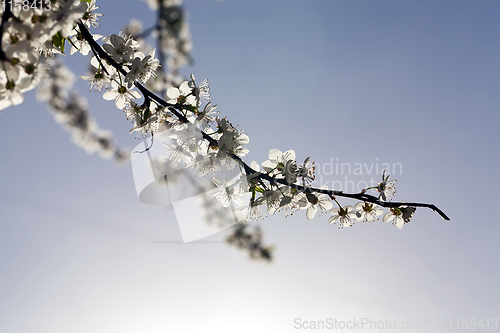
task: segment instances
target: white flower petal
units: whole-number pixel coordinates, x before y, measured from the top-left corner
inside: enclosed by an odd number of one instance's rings
[[[269,171],[275,168],[276,166],[276,164],[269,160],[268,160],[264,162],[263,161],[262,166],[265,171]]]
[[[283,155],[281,151],[277,149],[271,149],[269,152],[269,160],[274,161],[272,160],[277,160],[279,158]]]
[[[169,99],[177,101],[177,99],[180,95],[180,92],[178,88],[174,87],[169,87],[167,91],[167,96]]]
[[[184,96],[185,96],[189,95],[192,91],[192,90],[189,85],[189,81],[185,81],[180,85],[179,89],[180,93]]]
[[[403,219],[399,216],[395,217],[393,224],[399,229],[403,229],[402,228],[404,224],[404,223]]]
[[[283,153],[283,156],[286,162],[286,160],[294,161],[295,159],[295,151],[293,150],[289,150]]]
[[[312,205],[307,209],[306,213],[306,217],[309,221],[310,220],[316,215],[317,209],[315,206],[316,205]]]
[[[121,94],[116,97],[115,103],[117,107],[117,108],[122,109],[125,107],[127,100],[127,98],[125,97],[126,96]]]
[[[260,172],[260,168],[259,164],[255,161],[253,161],[250,163],[250,167],[254,170],[258,172]]]
[[[393,220],[394,218],[394,214],[391,212],[389,212],[385,214],[383,218],[383,222],[386,223],[387,223]]]
[[[383,215],[384,212],[382,208],[378,207],[376,207],[373,209],[374,215],[374,216],[378,216]]]
[[[325,210],[329,210],[333,207],[333,203],[328,199],[324,200],[321,200],[320,205],[321,203],[321,207]]]
[[[118,94],[118,91],[116,90],[108,90],[110,91],[106,91],[103,95],[103,98],[106,100],[110,100],[115,99]]]
[[[331,216],[328,220],[329,223],[333,223],[336,222],[339,217],[338,215],[334,215],[336,216]]]

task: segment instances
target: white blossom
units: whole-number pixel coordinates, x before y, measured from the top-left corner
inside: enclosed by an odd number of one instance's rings
[[[192,89],[189,84],[189,81],[185,81],[178,87],[180,88],[174,87],[170,87],[167,91],[168,103],[175,104],[188,105],[190,106],[195,105],[196,97],[192,93]]]
[[[383,222],[386,223],[392,221],[392,224],[396,226],[398,229],[402,229],[402,228],[404,224],[409,222],[413,215],[416,209],[415,207],[402,206],[400,207],[394,207],[389,209],[390,211],[384,215]]]
[[[271,149],[269,153],[269,160],[262,163],[262,165],[265,171],[272,173],[276,176],[278,174],[282,176],[290,183],[295,183],[297,179],[297,166],[295,160],[295,153],[293,150],[289,150],[283,153],[277,149]]]
[[[329,211],[333,215],[329,218],[328,222],[330,223],[334,223],[334,224],[338,222],[338,227],[339,229],[352,226],[353,222],[352,219],[356,216],[352,206],[344,206],[346,207],[334,208]]]
[[[135,55],[135,50],[140,46],[131,36],[123,35],[121,31],[119,35],[113,34],[109,36],[104,37],[102,40],[107,43],[102,46],[105,51],[118,63],[129,62],[133,59]]]
[[[87,76],[80,76],[81,79],[86,80],[90,85],[90,91],[95,85],[94,92],[101,92],[102,88],[109,89],[111,85],[111,77],[103,71],[99,62],[95,56],[91,60],[91,64],[90,69],[91,75]]]
[[[384,224],[392,221],[392,224],[396,226],[398,229],[402,229],[403,226],[405,222],[403,218],[403,214],[400,208],[396,207],[394,208],[390,208],[390,211],[384,215],[383,220]]]
[[[26,91],[30,84],[30,81],[26,80],[21,80],[22,77],[18,68],[12,67],[12,70],[5,72],[1,72],[0,77],[0,111],[10,106],[21,104],[24,100],[24,96],[23,92]]]
[[[155,52],[155,48],[149,52],[147,56],[140,52],[137,52],[130,66],[129,72],[127,74],[124,81],[132,83],[137,80],[143,83],[147,82],[151,76],[156,76],[156,71],[159,66],[159,60],[154,58]]]
[[[388,198],[394,195],[396,190],[395,188],[395,184],[396,180],[390,181],[389,182],[390,175],[386,175],[386,170],[384,170],[382,177],[382,182],[378,182],[377,189],[380,194],[378,198],[387,202]]]
[[[207,103],[211,100],[210,89],[208,79],[203,80],[199,86],[196,85],[195,77],[192,73],[190,76],[192,84],[191,87],[195,89],[196,105],[198,107],[200,107],[202,101],[206,103]]]
[[[256,220],[263,217],[264,216],[262,212],[259,207],[260,207],[250,200],[249,204],[248,205],[237,208],[235,212],[237,217],[239,221],[243,221],[246,222],[249,220]]]
[[[300,166],[299,167],[297,171],[297,176],[302,178],[303,183],[303,187],[311,183],[315,178],[315,169],[314,162],[310,162],[310,157],[307,157],[304,161],[304,163]]]
[[[111,100],[115,99],[115,103],[118,109],[122,109],[128,104],[129,104],[132,99],[137,99],[141,97],[141,94],[137,91],[128,89],[124,86],[119,84],[115,81],[112,81],[111,84],[112,89],[104,93],[103,98],[107,100]]]
[[[217,158],[215,153],[210,153],[205,155],[202,153],[197,153],[194,159],[185,167],[194,168],[196,176],[202,177],[210,173],[213,173],[221,169],[221,160]],[[203,151],[202,149],[199,150]]]
[[[100,7],[96,7],[95,4],[96,0],[91,0],[90,3],[87,3],[87,8],[85,12],[82,17],[82,22],[87,26],[85,27],[90,28],[90,26],[94,26],[95,28],[99,28],[99,24],[97,21],[101,19],[99,17],[103,15],[99,13],[94,13],[94,10],[98,9]]]
[[[264,190],[260,197],[256,199],[255,204],[258,205],[264,205],[268,208],[267,209],[270,214],[274,214],[279,206],[280,202],[281,192],[280,194],[279,190],[275,190],[267,189],[268,190]]]
[[[382,208],[372,203],[366,202],[359,202],[353,207],[357,210],[356,213],[355,220],[357,221],[372,222],[376,220],[374,219],[378,219],[377,216],[382,216],[383,212]]]
[[[72,55],[77,52],[79,52],[83,55],[88,55],[91,50],[90,44],[88,42],[83,36],[79,30],[78,32],[75,28],[70,34],[70,38],[72,42],[70,54]],[[93,34],[92,36],[94,40],[98,40],[103,37],[101,36],[103,35]]]
[[[49,34],[52,36],[59,32],[63,37],[69,36],[72,29],[75,21],[82,18],[86,10],[79,0],[58,0],[58,8],[52,10],[51,12],[52,20],[54,24]]]
[[[170,144],[162,143],[167,147],[167,151],[165,154],[165,159],[168,159],[177,163],[181,163],[183,161],[186,163],[191,163],[193,158],[192,154],[188,151],[184,145],[175,143],[174,144]]]
[[[214,177],[212,179],[214,183],[217,187],[217,191],[213,195],[217,201],[221,201],[223,207],[229,207],[233,202],[238,205],[244,205],[241,195],[243,193],[240,188],[236,182],[229,181],[225,179],[221,180]]]
[[[214,110],[217,108],[217,105],[212,106],[210,100],[205,106],[203,111],[198,114],[196,121],[201,124],[202,128],[203,129],[204,129],[208,128],[215,118],[213,117],[219,112]]]
[[[307,207],[306,216],[307,219],[310,220],[315,217],[318,210],[322,211],[326,211],[331,209],[333,205],[330,199],[327,194],[319,193],[321,194],[314,194],[306,191],[306,198],[309,203]],[[319,188],[322,189],[327,189],[326,185]]]

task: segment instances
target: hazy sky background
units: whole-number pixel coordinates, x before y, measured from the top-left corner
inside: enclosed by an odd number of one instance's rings
[[[252,263],[243,252],[218,242],[227,234],[216,234],[203,244],[174,244],[182,239],[175,218],[167,208],[143,205],[137,199],[130,165],[120,167],[76,147],[32,92],[24,104],[1,112],[0,123],[0,331],[33,333],[238,332],[295,332],[294,320],[348,320],[368,318],[378,321],[442,321],[443,329],[449,328],[449,320],[500,318],[498,198],[499,179],[500,69],[500,2],[494,1],[300,1],[186,0],[194,48],[195,65],[185,70],[186,75],[193,71],[198,80],[210,78],[213,101],[224,115],[250,136],[248,161],[266,161],[269,149],[295,149],[299,162],[308,156],[322,167],[327,163],[400,163],[403,169],[394,176],[398,181],[395,200],[435,203],[453,219],[448,223],[430,210],[418,209],[411,222],[401,230],[385,223],[358,223],[352,228],[341,230],[327,223],[329,213],[308,221],[303,210],[288,218],[279,214],[260,221],[268,243],[277,245],[273,264]],[[112,102],[103,100],[100,93],[90,93],[84,81],[77,83],[101,128],[113,130],[119,146],[134,147],[139,141],[127,133],[132,126]],[[97,1],[103,15],[99,35],[115,34],[133,17],[149,23],[156,17],[143,2],[127,1]],[[335,174],[323,174],[322,182],[380,179],[382,170],[361,175]],[[67,56],[65,60],[79,75],[85,75],[89,58]],[[342,204],[355,205],[355,201],[341,200]]]

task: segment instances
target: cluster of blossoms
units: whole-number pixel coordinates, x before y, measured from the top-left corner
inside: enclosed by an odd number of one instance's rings
[[[29,6],[25,8],[16,2],[13,7],[8,5],[0,6],[2,14],[0,60],[1,64],[0,83],[0,109],[4,109],[10,106],[21,104],[24,100],[24,93],[36,87],[47,74],[48,68],[41,60],[41,55],[52,57],[55,54],[64,52],[64,42],[66,38],[74,35],[74,20],[81,20],[86,27],[96,26],[99,14],[94,14],[95,0],[85,3],[75,0],[60,0],[56,1],[31,1]]]
[[[72,95],[73,103],[56,102],[64,100],[57,94],[71,85],[71,81],[58,78],[60,82],[55,82],[49,67],[44,60],[48,57],[52,58],[57,54],[64,54],[66,46],[71,45],[70,55],[78,52],[87,56],[92,49],[88,36],[84,36],[84,31],[91,27],[99,27],[98,19],[103,14],[95,13],[97,0],[70,0],[48,1],[30,1],[29,6],[20,1],[13,1],[13,5],[0,6],[2,21],[0,29],[1,46],[0,51],[0,110],[23,103],[24,93],[36,87],[42,80],[47,81],[38,95],[40,100],[47,102],[56,119],[72,132],[74,141],[88,151],[94,151],[96,146],[107,147],[98,151],[105,157],[111,156],[110,151],[114,150],[110,140],[104,140],[104,132],[91,125],[72,126],[67,124],[76,121],[63,121],[72,115],[80,114],[79,119],[90,119],[85,104]],[[133,130],[141,131],[145,134],[154,132],[162,119],[155,114],[157,109],[146,110],[146,106],[139,107],[133,100],[141,97],[138,91],[132,89],[135,81],[146,83],[156,72],[161,63],[155,57],[155,49],[144,55],[139,49],[139,43],[126,34],[121,34],[104,37],[96,34],[91,35],[94,41],[101,39],[106,43],[103,48],[115,62],[113,66],[103,59],[94,57],[91,61],[92,73],[88,76],[83,76],[95,91],[108,90],[104,94],[104,99],[115,100],[117,107],[124,109],[135,122]],[[161,8],[178,8],[180,3],[163,3]],[[187,43],[189,33],[185,37]],[[189,26],[184,25],[183,31]],[[79,124],[86,124],[83,120]],[[24,5],[19,7],[18,2]],[[120,74],[125,71],[125,75]]]
[[[284,211],[288,216],[299,210],[306,210],[306,218],[310,220],[314,218],[316,214],[329,211],[332,216],[328,219],[329,223],[338,224],[339,229],[352,226],[355,221],[372,222],[385,213],[381,206],[367,201],[358,202],[354,207],[350,206],[341,207],[333,194],[322,193],[317,190],[328,192],[326,186],[318,189],[313,189],[310,184],[314,180],[315,166],[307,157],[299,167],[295,159],[295,152],[291,150],[283,152],[273,148],[269,153],[269,160],[262,163],[263,172],[255,161],[251,163],[250,167],[253,171],[246,177],[246,181],[240,181],[240,185],[214,179],[214,182],[220,189],[215,197],[227,207],[231,202],[237,206],[242,206],[241,195],[250,192],[251,196],[248,206],[237,208],[244,213],[241,220],[256,219],[263,216],[259,207],[264,206],[269,214],[273,214],[279,211]],[[398,207],[390,208],[383,218],[383,222],[392,222],[400,230],[404,224],[409,222],[416,208],[403,205]],[[389,181],[390,177],[384,170],[382,181],[375,187],[363,190],[362,196],[370,189],[378,190],[379,194],[378,200],[386,200],[395,193],[394,181]],[[332,209],[334,201],[339,206]]]
[[[55,120],[71,133],[71,140],[78,146],[84,149],[88,153],[98,152],[101,157],[106,158],[114,158],[116,162],[120,163],[128,160],[129,152],[125,149],[120,149],[116,147],[113,141],[111,132],[107,130],[102,130],[91,115],[85,100],[74,91],[69,93],[75,79],[73,73],[66,67],[57,61],[53,61],[50,66],[49,76],[38,86],[37,93],[38,100],[46,103]]]
[[[37,98],[46,103],[55,120],[71,133],[72,141],[90,153],[97,151],[104,158],[114,157],[118,163],[128,159],[129,153],[115,147],[110,131],[101,130],[91,115],[86,102],[74,91],[70,91],[74,80],[72,72],[59,61],[46,62],[46,58],[53,58],[59,55],[79,53],[86,55],[92,52],[96,56],[91,61],[91,74],[83,77],[95,91],[107,90],[104,94],[106,99],[114,100],[118,107],[123,109],[134,122],[133,130],[145,135],[156,132],[161,121],[177,119],[175,114],[152,102],[148,96],[139,106],[137,99],[143,97],[133,87],[135,81],[140,82],[154,91],[161,91],[165,99],[176,99],[180,96],[172,97],[172,89],[166,96],[167,88],[183,82],[179,72],[180,67],[190,62],[191,41],[187,16],[181,6],[182,0],[148,1],[151,7],[158,6],[158,23],[141,33],[140,22],[132,20],[122,33],[105,37],[96,34],[90,35],[88,28],[99,27],[96,0],[11,0],[0,6],[0,110],[23,103],[26,92],[38,86]],[[256,226],[253,231],[245,226],[239,228],[228,238],[228,242],[246,250],[254,257],[270,260],[272,252],[263,244],[260,229]],[[209,104],[202,109],[193,110],[190,120],[195,115],[201,127],[206,127],[213,116],[215,107]],[[160,60],[155,60],[155,54],[143,39],[150,34],[158,40]],[[110,59],[104,59],[93,44],[97,39],[106,43],[103,50]],[[198,88],[197,101],[207,97],[208,86]],[[156,71],[161,64],[166,71]],[[177,121],[178,128],[184,126]]]
[[[253,162],[248,166],[240,159],[249,152],[244,146],[249,142],[248,136],[234,127],[227,119],[218,117],[210,100],[210,92],[207,80],[197,87],[194,76],[190,76],[192,80],[183,82],[178,88],[172,87],[167,90],[168,103],[181,112],[184,118],[177,118],[164,108],[155,114],[164,119],[172,131],[170,137],[175,140],[175,144],[165,144],[168,150],[165,156],[169,160],[184,164],[186,168],[193,168],[197,176],[211,175],[214,183],[219,190],[213,195],[225,207],[233,206],[240,220],[258,219],[262,216],[261,205],[271,214],[284,210],[287,217],[299,210],[306,210],[306,219],[312,219],[319,213],[329,211],[332,215],[329,219],[329,223],[338,223],[339,228],[352,226],[354,221],[372,222],[384,213],[382,208],[376,204],[365,201],[352,206],[342,207],[332,194],[319,193],[310,186],[315,178],[315,166],[308,156],[300,166],[295,159],[295,152],[291,150],[283,152],[277,149],[270,150],[268,160],[262,163],[262,172],[258,163]],[[383,219],[384,222],[392,222],[399,229],[410,220],[415,207],[398,206],[390,209]],[[375,187],[363,190],[362,195],[372,188],[379,193],[377,200],[387,201],[395,192],[395,181],[390,181],[390,176],[384,171],[381,182]],[[241,172],[241,178],[236,180],[218,179],[213,176],[215,171],[220,170],[223,166],[229,170],[239,167]],[[338,204],[339,208],[333,208],[333,202]],[[201,112],[202,100],[206,103]],[[325,186],[318,189],[328,191]],[[248,203],[243,202],[249,196]]]
[[[76,27],[75,20],[80,20],[85,27],[97,27],[100,14],[95,13],[95,0],[85,1],[32,1],[12,1],[0,6],[2,20],[0,28],[1,43],[0,54],[0,110],[23,103],[24,93],[38,86],[37,98],[41,101],[46,102],[56,121],[72,134],[71,138],[73,142],[90,153],[97,151],[104,158],[114,157],[116,161],[121,162],[127,159],[127,152],[116,147],[113,142],[111,132],[100,129],[92,117],[84,100],[75,93],[67,94],[74,81],[74,74],[57,60],[49,64],[46,60],[64,52],[65,40],[71,44],[71,55],[78,50],[83,54],[89,54],[90,47]]]
[[[1,22],[0,27],[0,110],[23,103],[24,93],[38,86],[38,99],[46,103],[54,118],[67,130],[71,132],[73,141],[90,153],[96,151],[104,158],[114,157],[118,163],[128,158],[128,153],[115,147],[110,132],[100,129],[92,117],[85,101],[74,91],[70,92],[74,76],[59,60],[48,64],[45,59],[65,54],[65,49],[71,48],[66,54],[80,53],[86,55],[92,52],[94,57],[91,61],[91,74],[81,77],[90,83],[91,90],[98,91],[106,90],[102,97],[109,100],[114,100],[117,107],[123,109],[134,124],[132,131],[137,131],[144,136],[154,133],[162,122],[177,129],[185,128],[192,130],[185,118],[181,122],[175,109],[166,109],[167,103],[156,103],[149,92],[145,96],[134,89],[134,85],[143,84],[154,91],[160,91],[166,100],[185,105],[189,110],[184,109],[182,117],[195,118],[201,128],[207,128],[214,117],[216,107],[209,103],[200,109],[200,102],[209,96],[208,83],[204,82],[192,92],[194,82],[185,84],[181,87],[167,91],[168,87],[179,86],[182,80],[178,69],[191,61],[190,52],[192,47],[187,16],[181,6],[182,0],[148,1],[149,5],[158,9],[158,23],[142,32],[140,22],[132,20],[122,33],[105,37],[89,33],[88,29],[92,27],[98,28],[101,14],[95,13],[97,0],[11,0],[0,7]],[[240,227],[229,237],[228,242],[249,251],[252,257],[259,257],[268,260],[272,257],[269,248],[263,245],[261,232],[257,227],[253,231],[246,227]],[[243,144],[246,139],[239,131],[226,131],[219,136],[230,151],[233,139]],[[155,59],[155,51],[148,47],[144,40],[150,34],[158,40],[159,59]],[[100,47],[93,44],[99,39],[106,44]],[[191,151],[197,162],[201,157]],[[222,127],[227,126],[222,119],[218,119]],[[141,104],[136,100],[145,97]],[[156,71],[161,65],[165,70]],[[181,132],[177,139],[183,140]],[[198,172],[205,172],[202,166]],[[218,156],[224,155],[223,149]],[[182,101],[183,95],[188,101]]]
[[[159,14],[157,34],[158,43],[160,50],[164,55],[168,66],[173,75],[177,75],[179,69],[191,61],[190,54],[192,49],[192,45],[190,31],[186,13],[181,5],[183,0],[141,0],[147,3],[152,10],[158,10]]]
[[[43,79],[47,79],[39,91],[39,97],[48,103],[56,119],[72,132],[74,141],[89,151],[98,150],[104,157],[124,155],[114,147],[109,133],[100,130],[89,115],[85,103],[75,95],[68,98],[66,91],[71,80],[62,66],[52,65],[51,70],[42,58],[64,53],[66,41],[71,45],[70,53],[92,54],[90,75],[80,77],[90,83],[90,90],[103,93],[103,99],[114,101],[117,108],[122,110],[133,123],[130,133],[135,132],[142,138],[164,129],[169,129],[172,143],[164,143],[166,149],[165,158],[193,169],[198,177],[210,176],[218,190],[213,196],[225,207],[232,207],[240,221],[262,218],[264,208],[269,215],[283,210],[287,216],[304,209],[308,220],[327,211],[331,214],[328,221],[342,228],[352,226],[355,221],[372,222],[384,214],[382,207],[390,209],[383,217],[383,222],[392,222],[399,229],[410,220],[417,206],[429,207],[448,219],[435,205],[389,201],[395,192],[395,184],[385,172],[377,186],[365,189],[357,194],[348,194],[323,187],[314,188],[315,164],[308,158],[298,165],[293,149],[283,152],[277,149],[270,149],[269,159],[260,165],[254,161],[248,166],[242,159],[248,152],[249,137],[216,111],[217,105],[212,105],[208,79],[197,84],[193,75],[187,81],[179,82],[178,69],[190,61],[191,41],[186,16],[180,4],[183,0],[147,0],[148,4],[159,11],[158,22],[151,31],[156,33],[159,47],[157,60],[155,48],[146,51],[140,24],[132,21],[122,33],[105,36],[89,33],[91,27],[97,28],[100,14],[96,12],[96,0],[81,0],[33,1],[28,4],[40,4],[17,11],[8,6],[0,7],[2,18],[0,29],[0,110],[24,102],[24,92],[36,87]],[[260,234],[252,237],[238,229],[238,236],[230,241],[240,246],[255,247],[261,240]],[[214,174],[223,168],[230,170],[239,168],[240,178],[231,180],[215,178]],[[335,197],[347,197],[360,200],[355,206],[341,206]],[[366,193],[370,190],[378,191],[378,197]],[[158,69],[167,66],[170,74]],[[161,98],[154,94],[150,89],[160,92]],[[262,248],[260,255],[266,256],[268,252]]]

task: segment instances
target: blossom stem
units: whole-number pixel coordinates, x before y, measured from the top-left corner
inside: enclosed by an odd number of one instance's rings
[[[338,201],[336,200],[335,196],[330,196],[337,204],[339,207],[339,208],[343,208],[342,207]]]

